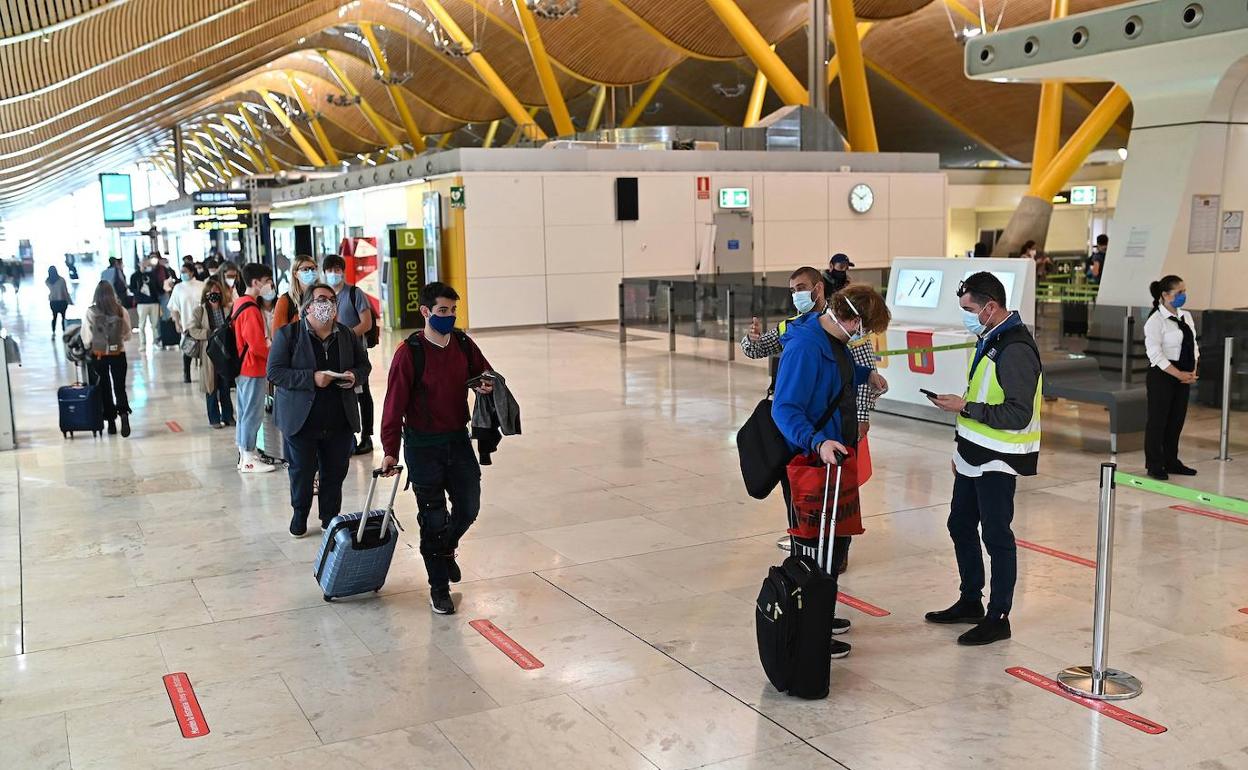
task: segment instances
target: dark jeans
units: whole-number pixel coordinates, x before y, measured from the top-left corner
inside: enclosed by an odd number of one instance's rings
[[[1185,423],[1190,395],[1190,385],[1184,384],[1156,367],[1149,367],[1146,378],[1147,394],[1147,417],[1145,435],[1146,468],[1151,471],[1164,471],[1179,465],[1178,450],[1181,433]]]
[[[410,482],[414,488],[418,505],[418,523],[420,527],[420,551],[424,560],[431,588],[436,591],[446,590],[449,585],[447,558],[455,553],[460,540],[477,518],[481,501],[480,467],[470,441],[466,435],[445,444],[431,447],[412,446],[405,441],[404,454]]]
[[[289,464],[290,497],[293,514],[306,524],[312,502],[314,481],[319,471],[318,513],[321,523],[327,523],[341,512],[342,486],[348,471],[355,437],[349,432],[320,432],[309,435],[302,432],[292,437],[284,437],[284,455]]]
[[[212,393],[206,394],[206,402],[208,417],[210,424],[229,423],[234,421],[234,410],[229,381],[225,378],[218,375],[216,379],[217,389]]]
[[[69,304],[68,301],[58,300],[60,301],[50,301],[50,308],[53,314],[51,324],[52,333],[55,334],[58,314],[61,320],[61,330],[65,331],[65,314]]]
[[[374,403],[367,377],[361,383],[362,390],[358,395],[358,399],[361,422],[361,441],[373,435],[374,421]]]
[[[961,580],[960,591],[963,599],[974,600],[982,599],[985,582],[985,571],[980,536],[991,560],[991,591],[986,613],[990,618],[1007,616],[1011,610],[1017,572],[1017,559],[1015,539],[1011,526],[1014,513],[1014,498],[1017,478],[1012,473],[988,472],[979,477],[955,476],[948,527],[953,543]]]
[[[183,366],[184,382],[191,382],[191,372],[192,358],[183,354],[182,358],[183,360]]]
[[[131,414],[126,391],[126,380],[128,369],[127,359],[124,353],[115,355],[88,358],[88,365],[92,378],[98,389],[102,403],[103,418],[107,421],[115,420],[119,414]]]

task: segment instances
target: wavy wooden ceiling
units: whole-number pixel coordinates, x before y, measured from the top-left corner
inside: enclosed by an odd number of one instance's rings
[[[466,61],[439,53],[427,28],[430,16],[421,0],[47,0],[0,0],[0,210],[34,204],[84,183],[97,173],[165,152],[176,123],[202,122],[233,163],[247,164],[249,156],[220,123],[225,119],[253,150],[260,148],[237,113],[240,104],[267,115],[257,88],[295,104],[287,70],[295,73],[340,155],[366,154],[384,140],[356,105],[333,106],[346,97],[321,52],[333,60],[397,137],[407,139],[390,91],[374,77],[374,64],[357,25],[371,23],[393,69],[413,76],[393,91],[407,105],[423,135],[435,135],[506,117]],[[751,82],[754,68],[703,0],[583,0],[579,16],[538,22],[561,89],[583,121],[594,83],[623,86],[643,83],[679,64],[649,118],[658,123],[739,121],[745,101],[712,88]],[[962,75],[961,49],[952,39],[943,3],[960,0],[855,0],[861,18],[880,19],[863,44],[874,78],[942,118],[941,136],[960,135],[1000,156],[1027,158],[1035,113],[1035,88],[967,82]],[[545,102],[511,0],[441,0],[524,105],[539,107]],[[782,54],[800,76],[807,4],[806,0],[737,0],[766,38],[781,43]],[[1004,27],[1044,18],[1050,0],[1008,0]],[[264,139],[273,155],[286,165],[305,163],[292,138],[276,130]],[[1102,89],[1081,86],[1067,101],[1067,129],[1073,128]],[[1072,12],[1114,4],[1112,0],[1072,0]],[[485,133],[479,128],[459,132],[469,142]],[[881,131],[881,137],[904,137],[906,132]],[[891,120],[877,105],[877,123]],[[195,162],[210,160],[196,147]],[[1000,6],[989,0],[990,15]]]

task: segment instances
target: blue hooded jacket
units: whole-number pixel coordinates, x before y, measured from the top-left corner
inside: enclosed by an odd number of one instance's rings
[[[781,340],[783,345],[772,408],[773,420],[795,453],[816,451],[816,447],[826,439],[846,443],[842,431],[840,406],[819,432],[815,432],[814,425],[824,413],[832,399],[844,386],[832,341],[820,325],[818,313],[811,313],[791,322]],[[870,374],[869,368],[854,364],[854,386],[865,383]],[[855,396],[852,387],[845,397],[852,400]],[[847,349],[840,355],[851,356]]]

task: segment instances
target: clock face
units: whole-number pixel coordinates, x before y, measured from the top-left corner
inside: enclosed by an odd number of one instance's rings
[[[866,213],[872,208],[874,201],[874,195],[872,190],[867,184],[857,184],[851,190],[849,196],[849,203],[852,210],[858,213]]]

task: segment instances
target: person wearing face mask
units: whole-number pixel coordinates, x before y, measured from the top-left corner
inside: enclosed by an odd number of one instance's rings
[[[241,272],[238,266],[232,261],[221,262],[217,276],[222,280],[227,305],[233,306],[234,302],[246,292],[247,286],[241,281]]]
[[[850,281],[848,269],[854,265],[847,255],[843,253],[836,253],[829,259],[829,268],[823,272],[823,278],[827,285],[825,290],[829,296],[845,287]]]
[[[365,340],[366,348],[374,346],[378,340],[375,331],[376,320],[372,305],[365,293],[345,279],[346,261],[342,256],[330,255],[323,260],[322,266],[326,283],[336,290],[338,298],[338,321],[349,327],[359,336]],[[369,455],[374,451],[372,437],[374,426],[374,404],[368,381],[363,381],[359,399],[360,409],[360,438],[354,451],[355,455]]]
[[[340,513],[343,482],[347,474],[359,418],[356,384],[368,378],[371,368],[362,340],[345,326],[337,322],[337,294],[329,285],[314,282],[308,289],[308,301],[304,307],[303,321],[283,326],[275,332],[267,367],[267,378],[276,385],[276,422],[284,437],[284,454],[288,461],[292,515],[288,532],[297,539],[306,535],[314,485],[319,470],[318,512],[322,531]]]
[[[959,645],[983,645],[1011,638],[1010,616],[1017,571],[1016,542],[1011,528],[1017,477],[1036,475],[1041,438],[1042,368],[1038,346],[1018,313],[1007,309],[1005,288],[991,272],[978,272],[965,279],[957,290],[965,328],[978,338],[969,368],[968,385],[964,396],[948,394],[928,398],[940,409],[956,414],[956,448],[953,460],[954,484],[947,527],[952,539],[960,576],[960,598],[948,609],[926,613],[926,621],[941,624],[976,624],[958,638]],[[980,537],[991,561],[990,596],[986,611],[982,602],[985,576]]]
[[[825,312],[807,315],[790,323],[782,339],[783,346],[772,406],[772,418],[794,454],[805,453],[816,455],[825,463],[835,464],[859,443],[856,386],[867,382],[872,370],[854,362],[849,346],[869,333],[883,333],[892,319],[883,296],[867,285],[851,285],[831,297]],[[832,538],[832,564],[840,565],[851,536],[862,534],[861,516],[855,504],[854,511],[840,511]],[[795,548],[824,564],[824,556],[817,553],[819,538],[794,537]],[[832,643],[832,658],[843,658],[850,653],[850,645],[835,639]],[[850,629],[848,620],[833,618],[833,634],[845,633]],[[787,477],[781,483],[787,506],[793,507]],[[857,483],[844,478],[840,492],[845,496],[848,484]],[[835,581],[838,569],[829,576]]]
[[[276,467],[257,450],[258,434],[262,423],[266,390],[266,374],[269,345],[264,318],[258,300],[272,301],[276,297],[271,268],[259,263],[246,263],[241,272],[241,279],[248,289],[234,301],[232,316],[237,349],[242,357],[242,366],[236,382],[238,397],[238,419],[236,438],[239,454],[238,470],[243,474],[272,472]]]
[[[206,349],[206,342],[216,329],[224,325],[229,314],[229,306],[225,304],[223,287],[217,278],[211,277],[204,282],[199,303],[193,309],[188,323],[187,332],[190,338],[198,342],[201,386],[205,394],[207,414],[210,426],[216,430],[235,425],[234,411],[231,395],[232,383],[226,373],[217,371],[213,362]]]
[[[1193,317],[1183,308],[1187,299],[1185,283],[1178,275],[1168,275],[1150,284],[1153,309],[1144,326],[1145,348],[1150,364],[1147,375],[1147,417],[1145,433],[1146,470],[1150,477],[1162,480],[1168,479],[1170,474],[1195,476],[1197,471],[1183,464],[1178,457],[1179,442],[1187,412],[1191,386],[1197,381],[1199,350],[1195,343]]]
[[[172,287],[169,298],[169,310],[171,318],[177,330],[182,336],[183,382],[191,383],[191,362],[199,358],[199,347],[192,338],[188,343],[191,317],[196,307],[200,306],[204,290],[204,282],[198,279],[193,264],[184,261],[181,270],[181,281]]]
[[[319,282],[319,274],[316,263],[310,256],[298,256],[295,261],[292,272],[293,279],[290,283],[289,289],[278,298],[273,315],[271,331],[274,339],[279,329],[299,320],[300,312],[304,305],[312,286]]]
[[[130,292],[134,299],[137,321],[137,329],[140,334],[140,346],[145,349],[149,340],[159,345],[160,339],[158,326],[162,311],[160,300],[162,289],[156,278],[155,268],[158,260],[150,259],[143,262],[141,268],[132,274],[129,286]]]
[[[420,306],[427,327],[413,335],[397,349],[390,368],[382,418],[380,438],[385,456],[381,467],[388,476],[394,472],[402,444],[411,483],[417,496],[420,549],[428,575],[432,612],[452,615],[456,609],[448,586],[462,577],[455,557],[460,540],[479,515],[481,494],[481,471],[467,428],[470,418],[467,397],[470,381],[480,382],[473,389],[482,396],[494,392],[490,365],[473,340],[455,328],[458,293],[445,283],[433,282],[421,289]]]

